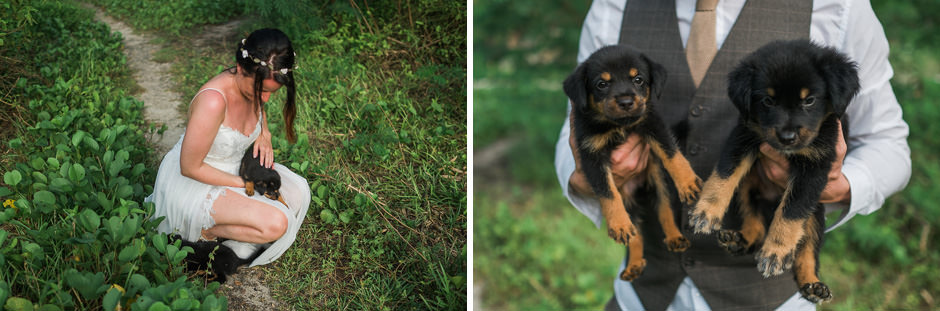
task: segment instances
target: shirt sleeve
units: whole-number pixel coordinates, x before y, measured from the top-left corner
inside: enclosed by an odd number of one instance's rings
[[[902,118],[902,111],[889,82],[894,73],[888,59],[889,45],[881,24],[875,15],[868,1],[848,1],[847,18],[842,51],[859,65],[860,91],[848,107],[846,113],[848,121],[849,136],[847,140],[848,151],[844,160],[842,171],[850,184],[851,204],[829,204],[826,209],[839,209],[843,211],[838,222],[826,230],[831,230],[843,224],[857,214],[867,215],[879,209],[889,196],[903,189],[907,184],[911,174],[910,148],[907,143],[909,128]]]
[[[617,44],[619,40],[619,33],[626,1],[606,0],[593,1],[583,24],[579,44],[577,60],[579,64],[597,50],[604,46]],[[569,119],[571,107],[569,102],[567,111],[568,115],[565,119],[556,145],[555,162],[556,173],[563,193],[579,211],[593,221],[596,226],[600,227],[603,219],[600,210],[599,201],[595,198],[578,195],[569,185],[569,180],[576,166],[570,146],[569,141],[570,132]]]

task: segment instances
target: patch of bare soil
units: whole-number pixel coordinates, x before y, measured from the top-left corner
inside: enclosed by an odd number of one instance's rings
[[[159,126],[166,124],[168,128],[163,135],[155,135],[151,142],[156,148],[154,157],[160,158],[175,144],[183,133],[185,116],[180,114],[178,107],[182,104],[179,99],[181,95],[175,91],[170,74],[171,63],[159,63],[153,60],[153,53],[163,47],[152,43],[154,38],[147,34],[138,33],[123,23],[107,15],[99,8],[85,4],[85,6],[95,10],[97,19],[109,25],[112,31],[120,32],[124,39],[124,50],[129,65],[134,72],[133,77],[144,92],[134,96],[145,103],[144,114],[146,120]],[[230,276],[227,282],[220,287],[219,293],[227,297],[229,310],[290,310],[289,306],[274,299],[269,288],[265,283],[265,273],[259,268],[242,267],[237,274]],[[234,47],[235,31],[243,20],[238,19],[223,24],[207,26],[193,42],[195,47],[200,48],[216,47],[220,43],[232,42],[224,46]]]

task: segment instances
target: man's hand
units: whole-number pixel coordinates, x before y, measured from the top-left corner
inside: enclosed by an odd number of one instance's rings
[[[611,152],[611,170],[614,180],[615,185],[620,189],[624,190],[628,193],[632,193],[644,180],[644,174],[649,158],[649,147],[646,143],[642,142],[641,136],[637,134],[631,134],[626,141]],[[569,179],[569,183],[575,191],[582,195],[589,196],[596,196],[593,191],[582,170],[573,121],[574,116],[572,113],[571,118],[569,142],[576,164],[576,168]]]
[[[820,203],[833,203],[838,202],[849,203],[851,198],[850,186],[846,178],[841,171],[845,155],[847,151],[847,146],[841,128],[841,121],[839,125],[838,137],[836,143],[836,156],[828,175],[828,182],[820,197]],[[789,164],[785,157],[774,149],[768,143],[762,143],[760,147],[761,156],[759,160],[758,170],[761,178],[762,189],[768,184],[775,185],[780,190],[785,189],[787,185],[789,177]],[[766,184],[764,181],[770,181]]]

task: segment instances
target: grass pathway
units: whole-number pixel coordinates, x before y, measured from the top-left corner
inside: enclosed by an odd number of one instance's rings
[[[133,72],[133,76],[142,91],[134,96],[145,103],[144,116],[146,120],[159,126],[164,123],[168,128],[163,135],[155,135],[150,139],[155,148],[154,156],[158,160],[173,147],[183,133],[185,116],[180,113],[178,107],[183,104],[180,100],[181,96],[174,88],[170,71],[171,63],[160,63],[153,60],[154,52],[160,50],[162,46],[152,43],[154,38],[150,35],[137,33],[127,25],[109,16],[99,8],[85,4],[89,8],[95,10],[96,19],[108,25],[114,31],[120,32],[123,37],[124,49],[128,64]],[[288,309],[287,305],[274,299],[269,288],[265,283],[265,273],[259,268],[248,269],[243,267],[238,274],[230,277],[228,282],[221,287],[219,294],[227,296],[229,310],[275,310]],[[231,35],[242,21],[234,20],[228,23],[207,26],[194,40],[193,46],[197,48],[206,48],[225,37]]]

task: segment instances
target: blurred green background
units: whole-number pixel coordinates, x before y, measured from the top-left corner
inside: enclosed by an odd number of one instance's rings
[[[612,283],[624,251],[563,198],[553,168],[554,148],[565,113],[565,98],[560,84],[576,64],[577,42],[590,1],[534,0],[477,0],[473,2],[474,33],[473,70],[474,206],[473,213],[475,306],[488,310],[547,310],[600,309],[612,293]],[[938,61],[940,2],[924,0],[897,2],[878,0],[871,3],[889,38],[895,76],[891,82],[911,130],[909,143],[912,150],[913,172],[908,188],[894,196],[875,214],[858,217],[828,235],[822,256],[820,276],[835,292],[834,300],[820,308],[827,310],[937,309],[940,298],[940,254],[936,242],[940,220],[940,195],[933,181],[940,179],[940,132],[940,105],[933,104],[933,99],[940,98],[940,65]]]

